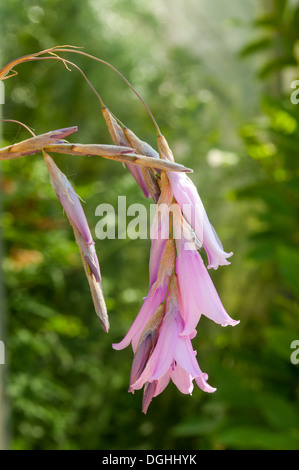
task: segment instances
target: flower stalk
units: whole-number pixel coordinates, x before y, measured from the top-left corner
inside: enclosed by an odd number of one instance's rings
[[[225,310],[199,253],[191,231],[193,220],[186,222],[182,209],[175,197],[169,174],[163,171],[161,175],[160,184],[161,194],[157,205],[157,209],[151,232],[152,241],[150,259],[150,290],[137,317],[124,339],[119,343],[113,345],[114,349],[122,349],[132,343],[134,357],[131,371],[129,391],[133,393],[144,386],[142,410],[146,413],[152,399],[161,393],[171,380],[182,393],[192,394],[194,381],[205,392],[212,393],[216,390],[207,383],[208,375],[202,372],[195,358],[196,353],[193,349],[191,341],[196,335],[198,323],[202,314],[222,326],[229,325],[233,326],[239,323],[229,317]],[[162,158],[171,158],[172,154],[165,140],[159,150]],[[201,212],[202,205],[197,208],[195,203],[192,208]],[[204,238],[205,246],[210,246]]]

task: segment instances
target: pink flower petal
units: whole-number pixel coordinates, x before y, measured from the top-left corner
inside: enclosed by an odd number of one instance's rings
[[[151,240],[150,263],[149,267],[150,275],[150,287],[156,281],[162,257],[165,250],[166,243],[169,236],[169,217],[160,217],[159,213],[157,210],[151,229],[151,234],[150,232]]]
[[[210,223],[200,197],[195,186],[189,177],[183,173],[168,172],[168,177],[171,183],[173,193],[175,198],[180,206],[185,217],[194,230],[197,236],[205,248],[209,262],[209,268],[217,269],[219,265],[225,265],[230,264],[226,258],[232,256],[232,252],[227,254],[223,249],[222,245],[214,229]]]
[[[171,305],[170,308],[166,306],[166,310],[167,312],[162,325],[156,346],[143,372],[138,380],[131,386],[135,389],[139,389],[147,382],[151,382],[159,379],[167,373],[173,361],[179,332],[178,326],[176,319],[177,310],[175,305]]]
[[[181,393],[186,394],[190,394],[191,396],[194,387],[192,382],[193,380],[192,376],[186,372],[183,368],[178,365],[176,365],[174,369],[170,371],[170,375],[173,382],[177,387]]]
[[[202,372],[200,369],[196,359],[194,350],[193,350],[191,342],[188,337],[179,336],[177,343],[177,346],[174,358],[177,364],[185,370],[189,374],[193,377],[201,376]]]
[[[127,334],[121,342],[113,345],[113,349],[119,350],[123,349],[129,345],[132,342],[133,351],[135,351],[141,335],[143,331],[144,327],[157,310],[160,304],[164,300],[166,293],[167,289],[167,285],[162,286],[155,289],[155,285],[153,285],[144,301],[143,305]]]
[[[153,344],[156,339],[150,332],[146,336],[141,343],[137,348],[135,353],[131,369],[130,378],[130,386],[136,382],[139,378],[145,367],[149,358],[151,352],[153,348]],[[155,337],[158,335],[156,331]]]
[[[145,386],[143,395],[142,412],[146,414],[148,408],[150,404],[153,397],[155,397],[164,391],[164,390],[167,386],[170,380],[170,375],[168,371],[163,377],[150,383],[145,384]]]
[[[229,325],[234,326],[240,322],[235,320],[228,315],[223,306],[214,285],[200,256],[196,249],[190,250],[190,242],[183,240],[176,240],[178,252],[176,263],[176,271],[180,288],[182,307],[182,315],[184,319],[184,329],[181,335],[188,335],[192,334],[197,325],[201,315],[202,314],[217,323],[223,326]]]
[[[208,377],[208,375],[204,373],[200,376],[195,378],[195,380],[197,384],[200,389],[207,393],[214,393],[217,389],[213,387],[212,387],[207,383]]]
[[[170,380],[170,375],[168,371],[165,375],[156,381],[156,388],[153,397],[155,397],[162,393],[165,389],[167,386]]]
[[[157,384],[157,381],[153,381],[155,382],[145,384],[143,395],[142,407],[142,411],[145,415],[151,402],[155,392]]]

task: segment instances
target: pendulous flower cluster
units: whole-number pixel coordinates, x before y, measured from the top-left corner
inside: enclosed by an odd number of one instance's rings
[[[239,323],[228,315],[223,306],[198,250],[203,246],[207,254],[210,268],[217,269],[219,265],[230,264],[227,260],[232,254],[224,251],[216,233],[209,221],[205,210],[195,186],[186,175],[162,171],[158,180],[161,192],[157,205],[157,209],[151,232],[150,275],[150,289],[141,309],[124,339],[113,347],[118,350],[127,347],[131,342],[134,354],[130,377],[129,391],[133,393],[144,386],[142,411],[146,413],[151,400],[163,391],[171,380],[183,394],[191,394],[194,386],[193,381],[205,392],[212,393],[216,390],[207,383],[208,375],[200,370],[191,341],[196,335],[196,329],[202,314],[221,326],[234,325]],[[173,161],[173,156],[163,136],[158,136],[158,144],[161,157]]]
[[[132,344],[134,355],[130,377],[129,392],[144,388],[142,409],[145,414],[153,398],[160,394],[171,380],[183,394],[192,394],[194,383],[205,392],[212,393],[216,390],[208,384],[208,375],[200,370],[192,344],[202,314],[222,326],[239,324],[227,314],[201,257],[200,250],[204,248],[208,259],[208,268],[216,269],[221,266],[230,264],[228,260],[232,253],[225,252],[219,239],[209,220],[202,202],[195,186],[187,175],[191,170],[175,162],[173,155],[150,110],[128,81],[109,63],[69,46],[58,46],[16,59],[0,69],[0,81],[16,75],[13,68],[20,63],[46,59],[59,60],[74,67],[80,72],[100,101],[102,113],[113,141],[114,145],[69,143],[64,138],[77,131],[77,127],[61,129],[35,136],[29,128],[22,124],[34,136],[26,140],[0,149],[0,161],[23,157],[41,152],[50,175],[51,183],[72,227],[80,252],[82,261],[96,311],[105,332],[109,331],[109,321],[102,288],[100,267],[93,239],[79,198],[68,179],[57,166],[49,153],[53,152],[78,156],[99,156],[121,162],[127,166],[146,198],[151,197],[156,204],[156,213],[151,230],[151,245],[149,271],[149,291],[137,316],[122,342],[113,345],[114,349],[120,350]],[[80,54],[107,65],[122,77],[145,106],[157,130],[157,151],[140,139],[110,112],[81,69],[73,63],[59,56],[58,52],[69,52]]]

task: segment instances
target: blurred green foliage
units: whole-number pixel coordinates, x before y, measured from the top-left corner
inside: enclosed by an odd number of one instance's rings
[[[290,82],[298,77],[298,1],[261,1],[256,11],[244,5],[228,18],[225,10],[229,2],[215,2],[215,13],[223,10],[223,16],[203,16],[202,9],[192,11],[192,25],[175,23],[171,13],[180,8],[178,3],[139,0],[74,2],[9,0],[0,4],[2,65],[22,55],[59,44],[84,45],[84,50],[112,63],[131,81],[149,105],[175,153],[177,161],[195,168],[193,179],[226,249],[235,251],[231,265],[210,274],[231,317],[242,320],[237,327],[223,329],[204,318],[200,322],[194,344],[201,369],[208,372],[210,384],[218,389],[212,396],[195,389],[192,397],[181,395],[172,384],[153,401],[146,416],[141,413],[141,394],[127,394],[132,352],[128,349],[117,353],[110,345],[122,338],[139,310],[148,285],[149,240],[103,240],[96,243],[103,276],[103,285],[111,322],[111,332],[106,336],[95,315],[72,231],[50,186],[47,172],[40,155],[1,163],[3,211],[1,224],[4,236],[5,254],[3,265],[7,302],[8,335],[5,341],[9,367],[8,390],[11,406],[12,449],[299,449],[299,366],[291,363],[291,342],[299,338],[299,304],[298,291],[299,107],[290,102]],[[21,120],[40,133],[61,127],[79,125],[79,132],[69,140],[94,143],[111,143],[97,101],[78,72],[65,70],[61,63],[45,61],[20,65],[17,76],[5,82],[6,102],[3,108],[3,117]],[[57,155],[55,161],[71,180],[82,199],[93,234],[97,219],[94,211],[99,203],[112,203],[117,211],[117,195],[126,195],[128,205],[134,202],[144,203],[143,196],[130,174],[119,164],[94,158],[77,158]],[[150,118],[131,92],[111,70],[79,56],[68,57],[82,68],[109,108],[141,138],[155,146],[155,134]],[[200,33],[203,25],[218,33],[211,60],[200,52],[204,47]],[[191,47],[182,40],[175,43],[169,39],[176,27],[178,34],[190,26],[197,28],[198,42]],[[11,123],[3,123],[4,145],[26,138],[26,131]],[[225,39],[234,33],[238,46],[225,51]],[[220,63],[224,56],[227,63],[217,74],[211,65]],[[182,9],[196,8],[187,2]]]

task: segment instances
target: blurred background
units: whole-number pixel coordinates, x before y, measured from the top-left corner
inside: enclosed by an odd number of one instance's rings
[[[178,161],[194,169],[192,176],[226,251],[233,251],[232,264],[210,273],[229,316],[242,322],[235,328],[223,328],[202,317],[193,343],[201,369],[209,374],[209,383],[218,390],[210,396],[195,388],[192,397],[181,394],[172,383],[153,401],[146,416],[141,413],[142,393],[127,394],[132,350],[114,351],[111,345],[123,337],[139,310],[148,289],[149,240],[96,240],[112,331],[105,335],[95,314],[73,233],[49,182],[47,171],[40,155],[1,163],[1,300],[1,340],[5,342],[6,364],[0,366],[1,384],[0,447],[18,449],[299,449],[299,364],[291,363],[291,343],[299,338],[298,252],[299,146],[299,104],[291,104],[291,82],[299,77],[299,0],[266,0],[243,2],[236,0],[150,0],[89,0],[85,2],[49,0],[10,0],[0,3],[1,36],[0,61],[2,66],[14,58],[56,45],[72,44],[115,65],[132,83],[151,108]],[[5,81],[5,103],[2,107],[3,117],[22,121],[39,133],[78,124],[79,132],[70,138],[72,142],[112,144],[95,97],[76,69],[69,71],[57,61],[39,61],[18,66],[18,75]],[[99,203],[112,203],[117,210],[117,195],[127,195],[127,204],[146,201],[129,172],[118,163],[96,158],[57,155],[54,160],[70,179],[82,199],[94,238],[97,219],[94,212]],[[68,54],[84,71],[111,110],[142,139],[155,146],[155,129],[143,106],[120,78],[105,66],[79,56]],[[2,147],[29,137],[25,130],[15,124],[2,122]]]

